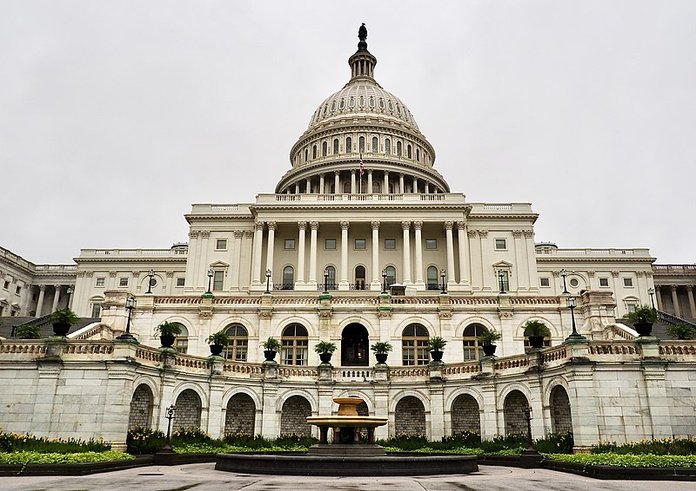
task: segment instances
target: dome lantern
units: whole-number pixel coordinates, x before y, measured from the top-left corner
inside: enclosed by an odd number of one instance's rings
[[[374,79],[374,68],[377,62],[376,57],[371,54],[367,49],[367,30],[363,22],[359,29],[358,34],[360,41],[358,44],[358,51],[349,58],[349,64],[351,68],[351,72],[352,76],[351,81],[357,78],[365,78]]]

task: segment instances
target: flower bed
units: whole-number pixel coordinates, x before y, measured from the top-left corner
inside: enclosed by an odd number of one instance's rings
[[[0,465],[52,464],[69,464],[92,463],[121,461],[134,460],[132,455],[117,451],[108,450],[103,452],[87,452],[65,453],[49,453],[30,451],[0,452]]]

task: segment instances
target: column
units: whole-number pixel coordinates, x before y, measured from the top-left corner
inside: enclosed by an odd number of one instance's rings
[[[381,282],[381,271],[379,265],[379,250],[380,246],[379,239],[379,233],[380,221],[371,221],[372,235],[372,274],[371,289],[380,288]]]
[[[415,266],[416,270],[415,277],[416,286],[420,289],[425,289],[425,284],[423,278],[422,234],[421,233],[423,222],[421,221],[415,221],[413,222],[415,238],[414,236],[415,246]]]
[[[316,275],[317,265],[317,233],[319,222],[317,221],[310,221],[310,264],[309,277],[308,281],[316,286],[317,283]]]
[[[253,242],[252,259],[252,276],[251,281],[253,285],[257,285],[261,284],[260,278],[261,276],[261,258],[262,252],[263,230],[264,226],[263,222],[257,221],[259,222],[255,222],[255,230]]]
[[[455,283],[455,276],[454,261],[453,238],[452,230],[453,226],[453,221],[445,221],[444,226],[446,234],[447,260],[447,281],[448,285]]]
[[[404,284],[411,284],[411,271],[410,248],[410,221],[403,221],[401,222],[403,233],[403,271],[402,275]]]
[[[372,181],[372,170],[368,170],[367,175],[367,187],[366,194],[372,194],[373,190]]]
[[[413,179],[413,186],[412,193],[417,194],[418,192],[418,181],[417,177],[414,176]]]
[[[339,290],[349,290],[348,271],[348,237],[349,221],[340,221],[341,233],[341,268],[340,275]]]
[[[236,259],[236,263],[232,269],[232,273],[231,286],[236,289],[239,289],[240,268],[242,263],[241,256],[241,244],[242,238],[244,231],[240,230],[233,231],[234,237],[234,241],[232,253],[232,257]]]
[[[467,235],[470,242],[471,250],[471,281],[472,289],[481,290],[483,282],[482,277],[481,270],[479,266],[480,261],[477,261],[481,254],[480,242],[477,240],[478,236],[477,230],[467,230]]]
[[[424,187],[424,193],[426,194],[430,194],[429,185],[430,184],[426,181],[425,180]]]
[[[355,170],[351,170],[351,194],[355,194],[357,193],[356,180],[356,175]]]
[[[399,174],[399,186],[400,194],[404,194],[405,189],[404,186],[404,176],[403,174]]]
[[[276,227],[276,221],[270,221],[266,222],[268,230],[267,249],[267,254],[266,269],[273,271],[274,247],[274,238]]]
[[[295,183],[295,194],[300,194],[300,188],[299,181]]]
[[[319,188],[319,193],[321,194],[325,194],[325,185],[324,174],[322,174],[320,175]]]
[[[388,171],[384,171],[384,191],[383,189],[384,194],[389,194],[389,173]]]
[[[661,292],[661,288],[660,286],[656,286],[654,287],[655,291],[655,295],[656,305],[657,309],[662,311],[664,310],[662,304]]]
[[[469,285],[470,283],[468,267],[469,259],[469,255],[468,238],[466,232],[466,221],[457,221],[459,262],[459,285]],[[428,192],[426,186],[426,193]]]
[[[527,271],[526,244],[522,242],[523,234],[523,230],[512,230],[513,239],[513,243],[511,246],[515,256],[515,264],[514,266],[516,271],[515,280],[516,287],[514,286],[512,278],[509,278],[509,290],[516,291],[527,290],[531,285],[528,278]]]
[[[298,234],[298,253],[297,266],[296,283],[304,283],[305,261],[305,239],[306,221],[299,221],[298,224],[299,233]]]
[[[199,262],[198,253],[198,231],[190,231],[188,235],[189,239],[185,281],[186,289],[193,289],[195,285],[194,282],[198,269],[198,260]]]
[[[672,300],[674,308],[674,315],[681,318],[682,316],[681,308],[679,304],[678,296],[677,291],[677,286],[675,285],[671,285],[671,292]]]
[[[335,171],[334,174],[334,194],[338,194],[342,193],[342,191],[340,187],[340,175],[339,171]]]
[[[61,289],[61,285],[57,285],[53,288],[55,289],[54,294],[53,302],[51,312],[55,312],[57,309],[58,304],[60,296]]]
[[[482,281],[481,286],[483,290],[491,290],[491,287],[488,283],[489,277],[487,273],[486,262],[486,257],[490,257],[490,254],[486,247],[486,241],[483,240],[487,238],[488,234],[488,230],[478,230],[478,242],[480,254],[479,267],[480,268]],[[497,280],[498,279],[494,278],[494,283],[493,290],[497,290]]]
[[[39,285],[39,289],[40,291],[37,303],[36,313],[36,317],[41,317],[43,305],[46,286],[47,285]]]
[[[72,288],[69,287],[67,290],[67,297],[66,308],[72,308],[72,296],[74,292],[75,288],[74,287]]]
[[[528,264],[527,270],[529,282],[529,289],[533,291],[538,291],[539,287],[539,283],[536,260],[536,249],[534,241],[534,232],[531,230],[527,230],[523,232],[525,239]]]
[[[200,232],[200,236],[202,240],[201,246],[199,254],[203,271],[199,271],[199,276],[194,280],[197,282],[200,289],[203,289],[207,287],[207,274],[209,267],[209,262],[208,258],[209,252],[209,244],[210,230],[204,230]]]
[[[306,193],[309,194],[312,192],[311,185],[311,179],[308,177],[306,180]]]

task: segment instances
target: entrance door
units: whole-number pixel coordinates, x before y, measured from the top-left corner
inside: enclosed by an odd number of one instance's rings
[[[342,366],[369,366],[369,350],[368,333],[365,327],[360,324],[355,323],[349,325],[343,330],[341,344],[341,362]]]

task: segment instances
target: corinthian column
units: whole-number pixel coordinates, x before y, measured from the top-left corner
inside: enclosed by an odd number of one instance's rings
[[[453,229],[453,221],[445,221],[444,226],[446,234],[447,264],[447,281],[448,285],[455,283],[454,256],[452,227]]]
[[[410,248],[410,221],[402,221],[403,241],[403,284],[411,284],[411,271]]]
[[[308,282],[316,286],[317,282],[316,276],[317,264],[317,232],[319,225],[319,221],[310,221],[310,262],[309,277]]]
[[[41,317],[43,305],[46,286],[47,285],[39,285],[39,295],[37,303],[36,312],[36,314],[35,312],[36,317]]]
[[[255,232],[253,241],[252,262],[252,277],[251,279],[252,285],[260,285],[261,267],[262,242],[263,238],[263,230],[264,226],[263,222],[255,222]]]
[[[416,266],[415,264],[416,272],[415,276],[416,278],[416,286],[420,289],[424,289],[425,285],[423,279],[423,271],[422,236],[421,232],[423,223],[422,221],[415,221],[413,222],[415,237],[414,236],[415,244],[415,258]]]
[[[348,271],[348,237],[349,221],[340,221],[341,233],[341,268],[340,275],[339,290],[349,290]]]
[[[459,250],[459,285],[469,285],[470,281],[468,268],[469,256],[468,238],[466,232],[466,222],[462,221],[457,221],[458,240]]]
[[[372,275],[371,288],[372,290],[381,288],[381,273],[379,265],[379,233],[380,221],[371,221],[372,235]]]
[[[298,251],[296,283],[304,283],[305,263],[305,239],[306,221],[298,221]]]
[[[274,241],[276,226],[276,222],[274,221],[267,222],[268,231],[267,252],[267,256],[266,269],[273,271],[274,247]]]

